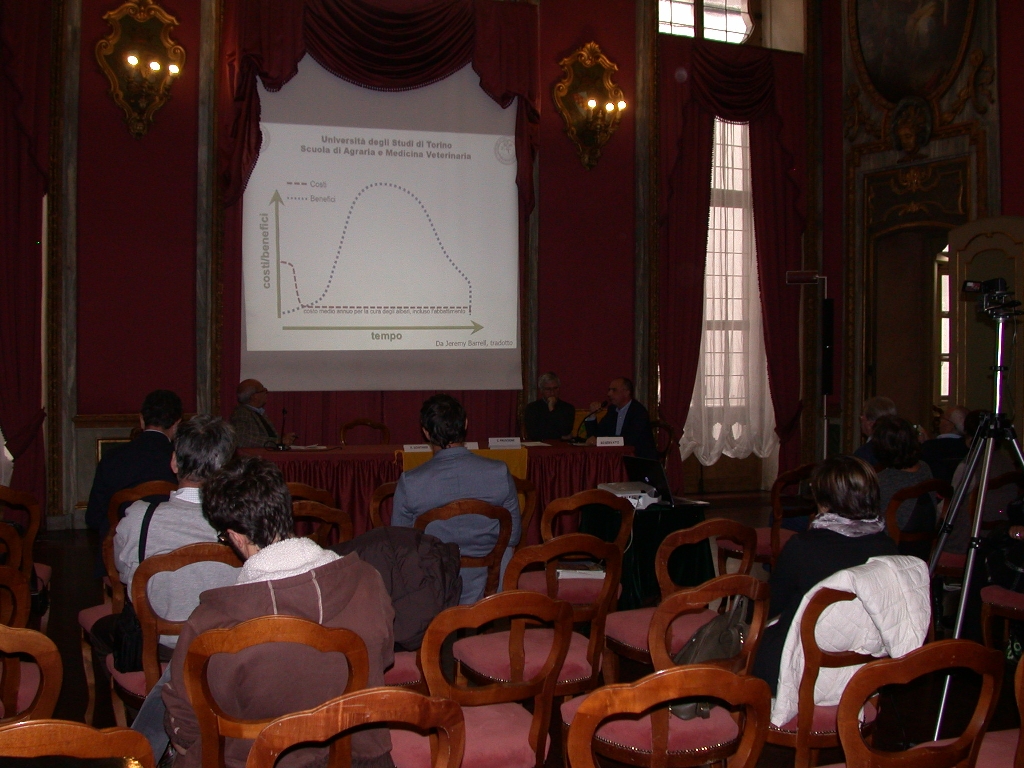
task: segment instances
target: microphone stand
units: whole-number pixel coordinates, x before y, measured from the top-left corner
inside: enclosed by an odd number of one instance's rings
[[[580,430],[582,430],[588,419],[602,409],[608,407],[608,401],[604,400],[598,408],[591,411],[584,417],[576,431],[576,433],[570,442],[581,443],[587,440],[580,435]]]

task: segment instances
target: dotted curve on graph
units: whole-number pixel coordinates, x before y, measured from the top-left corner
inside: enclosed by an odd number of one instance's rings
[[[354,208],[363,194],[375,187],[389,187],[406,193],[419,205],[429,225],[438,245],[446,259],[467,284],[468,290],[468,314],[472,314],[473,289],[471,280],[455,262],[449,254],[442,241],[431,217],[422,201],[411,191],[397,184],[386,182],[376,182],[365,186],[355,197],[349,207],[335,259],[332,265],[327,284],[319,297],[308,304],[302,302],[299,292],[294,264],[281,260],[281,264],[288,265],[291,269],[298,307],[283,312],[282,314],[290,314],[304,308],[357,309],[368,309],[381,307],[363,307],[334,305],[328,306],[319,304],[327,294],[332,284],[337,269]],[[457,307],[423,307],[427,309],[460,309]],[[408,307],[386,307],[392,309],[404,309]]]

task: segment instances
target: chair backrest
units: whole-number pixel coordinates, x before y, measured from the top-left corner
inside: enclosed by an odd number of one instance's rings
[[[676,665],[669,650],[671,646],[670,634],[673,621],[682,614],[704,610],[715,600],[744,596],[752,600],[753,608],[749,631],[744,640],[741,652],[731,659],[713,663],[717,666],[742,674],[748,674],[753,663],[768,616],[770,593],[768,584],[748,574],[730,574],[714,578],[697,587],[677,591],[666,597],[655,611],[648,632],[648,645],[655,670],[672,668]]]
[[[513,477],[516,487],[520,507],[521,519],[521,536],[516,548],[520,549],[525,546],[529,529],[536,511],[538,495],[536,487],[532,481],[514,476]]]
[[[26,518],[24,526],[24,532],[21,536],[21,557],[20,564],[15,563],[27,581],[31,577],[33,568],[33,554],[34,544],[41,522],[41,507],[38,501],[32,494],[14,490],[6,486],[0,485],[0,512],[5,512],[4,508],[16,510],[22,510]]]
[[[52,717],[61,690],[63,669],[60,654],[55,644],[46,635],[31,629],[0,626],[0,653],[4,653],[3,666],[2,699],[5,714],[0,724],[5,724]],[[18,712],[18,695],[20,684],[20,668],[19,653],[31,656],[39,670],[40,678],[34,699],[25,710]]]
[[[17,568],[10,566],[0,566],[0,624],[11,627],[22,628],[27,626],[31,605],[31,595],[29,583]]]
[[[286,484],[293,502],[298,501],[314,501],[329,507],[335,507],[337,502],[333,493],[325,489],[315,487],[304,483],[294,482],[290,482]]]
[[[0,539],[6,551],[6,557],[5,564],[12,566],[21,571],[22,555],[22,538],[14,526],[8,523],[0,522]]]
[[[530,745],[536,756],[536,767],[544,766],[546,736],[550,725],[552,700],[557,679],[568,650],[572,629],[572,610],[568,603],[537,593],[513,590],[490,596],[474,604],[455,606],[439,613],[427,628],[419,653],[419,662],[431,695],[452,700],[465,707],[529,700],[533,700],[533,716],[530,734]],[[442,648],[451,634],[464,629],[477,629],[497,620],[512,619],[509,643],[510,679],[471,686],[457,676],[451,681],[444,675],[441,658]],[[524,680],[525,652],[523,645],[527,622],[540,622],[553,627],[552,641],[546,660],[532,677]]]
[[[571,768],[597,768],[592,746],[594,737],[603,722],[620,715],[636,716],[649,711],[652,725],[652,748],[662,754],[652,754],[649,765],[665,765],[667,761],[668,725],[670,715],[666,705],[678,699],[694,697],[715,698],[743,711],[741,735],[732,743],[728,763],[729,768],[753,768],[757,763],[767,735],[772,695],[765,681],[752,677],[741,676],[715,666],[694,665],[658,671],[633,683],[611,685],[600,688],[588,695],[577,711],[569,728],[566,751]]]
[[[461,568],[487,567],[487,576],[484,595],[488,596],[496,593],[499,581],[501,560],[510,540],[512,526],[510,513],[504,507],[473,499],[462,499],[428,511],[418,516],[413,524],[417,530],[425,531],[428,524],[435,521],[449,520],[460,515],[478,515],[497,520],[499,524],[499,532],[493,548],[487,555],[479,557],[460,556]]]
[[[117,759],[134,758],[141,768],[154,768],[154,760],[149,742],[143,734],[127,728],[109,728],[100,730],[81,723],[58,720],[33,720],[0,728],[0,757],[33,758],[56,756],[78,759]]]
[[[999,652],[965,640],[944,640],[928,644],[897,659],[884,659],[868,663],[854,675],[843,692],[837,714],[839,735],[848,768],[936,768],[943,766],[974,765],[986,730],[998,703],[1004,660]],[[957,739],[943,745],[931,744],[904,751],[878,751],[865,744],[861,730],[860,713],[865,702],[884,686],[908,683],[924,675],[952,668],[967,668],[981,676],[982,682],[980,694],[966,728]],[[1021,765],[1019,748],[1017,765]]]
[[[1024,472],[1018,471],[1011,471],[990,479],[987,485],[987,492],[996,491],[1008,485],[1016,485],[1018,497],[1024,486]],[[978,492],[977,484],[971,492],[966,509],[971,515],[972,523],[977,510]],[[983,516],[981,530],[991,530],[1001,524],[1001,519],[985,521]],[[986,499],[986,506],[991,505],[990,494]],[[946,506],[948,512],[949,497],[945,497]]]
[[[632,532],[634,509],[632,504],[626,499],[600,489],[578,492],[572,496],[553,500],[545,507],[541,521],[541,533],[542,541],[546,542],[555,537],[553,522],[561,514],[573,512],[584,506],[593,504],[607,506],[618,512],[620,516],[620,525],[614,543],[624,552]]]
[[[101,555],[111,594],[111,609],[114,614],[118,614],[123,610],[126,598],[126,589],[121,581],[114,557],[114,546],[115,528],[110,528],[101,546]]]
[[[904,501],[918,498],[928,493],[936,493],[948,502],[953,494],[953,489],[946,481],[939,479],[932,479],[901,489],[893,494],[885,511],[886,528],[889,535],[896,543],[919,541],[930,541],[934,536],[934,530],[908,533],[900,530],[897,524],[897,511]]]
[[[669,571],[669,561],[674,551],[681,546],[697,544],[711,537],[726,539],[735,543],[743,549],[738,574],[749,574],[753,564],[757,546],[757,535],[754,529],[731,520],[717,518],[708,520],[691,527],[672,532],[663,541],[656,552],[655,568],[662,599],[680,588],[672,581]]]
[[[340,652],[346,656],[349,672],[344,694],[367,687],[369,669],[366,645],[358,634],[346,629],[325,627],[301,618],[279,615],[248,620],[230,629],[217,629],[202,633],[191,642],[186,655],[184,672],[186,692],[196,714],[201,736],[202,764],[205,768],[221,768],[225,738],[254,739],[264,727],[275,719],[243,720],[230,716],[218,704],[210,687],[207,673],[210,660],[215,654],[233,654],[264,643],[295,643],[305,645],[323,653]]]
[[[177,490],[177,485],[166,481],[150,481],[116,492],[111,498],[108,508],[108,522],[110,531],[116,529],[121,517],[120,510],[124,505],[150,497],[167,497],[172,492]]]
[[[351,517],[346,511],[315,501],[293,501],[292,507],[294,520],[307,519],[314,519],[320,522],[315,531],[307,536],[321,546],[326,547],[334,543],[343,543],[351,540],[355,534]],[[331,541],[331,533],[335,528],[338,532],[337,541]]]
[[[797,486],[811,477],[816,464],[806,464],[795,469],[779,474],[772,486],[770,494],[772,510],[771,545],[771,564],[774,565],[782,548],[781,535],[781,522],[785,517],[809,515],[817,511],[812,501],[800,496],[785,495],[784,491],[791,486]]]
[[[377,528],[385,526],[380,511],[382,503],[389,498],[393,497],[397,486],[397,482],[387,482],[376,488],[371,497],[369,512],[370,523],[372,528]]]
[[[600,671],[604,644],[605,621],[617,598],[621,575],[622,553],[616,544],[603,541],[592,535],[575,533],[556,537],[545,543],[524,548],[515,553],[507,566],[503,582],[503,590],[508,591],[518,589],[520,576],[527,567],[537,564],[544,565],[546,592],[549,597],[556,598],[559,592],[557,571],[560,560],[568,556],[582,556],[595,561],[604,561],[604,575],[601,588],[592,604],[572,604],[574,623],[590,622],[590,629],[587,656],[592,672],[592,679],[596,680]]]
[[[260,732],[252,746],[245,768],[272,768],[280,754],[293,745],[305,742],[326,742],[351,729],[373,724],[387,724],[392,727],[405,725],[436,734],[436,748],[432,740],[432,768],[460,768],[465,746],[465,726],[461,707],[455,702],[447,699],[427,697],[415,692],[393,687],[386,687],[351,693],[334,699],[316,708],[278,718]]]
[[[145,558],[135,571],[131,588],[132,603],[142,629],[143,639],[142,657],[147,693],[157,683],[161,675],[159,656],[159,636],[164,635],[179,635],[185,622],[172,621],[157,615],[153,610],[148,598],[148,583],[154,575],[178,570],[186,566],[202,562],[218,562],[235,567],[240,567],[241,563],[234,551],[229,547],[218,543],[203,542],[185,546],[171,552]]]
[[[650,426],[659,460],[665,467],[669,453],[678,443],[676,439],[676,428],[668,422],[660,419],[650,421]]]
[[[360,418],[349,421],[340,428],[340,444],[345,446],[348,432],[360,427],[366,427],[375,430],[379,432],[379,438],[378,443],[382,445],[386,445],[390,444],[391,438],[389,429],[384,423],[369,419],[364,418]]]

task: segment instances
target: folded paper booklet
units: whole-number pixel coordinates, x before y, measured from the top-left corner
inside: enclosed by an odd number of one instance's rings
[[[558,579],[603,579],[605,575],[604,570],[574,569],[557,569],[556,573]]]

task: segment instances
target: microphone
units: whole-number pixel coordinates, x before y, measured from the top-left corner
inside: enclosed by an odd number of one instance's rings
[[[591,411],[582,419],[573,439],[574,442],[581,441],[586,441],[580,434],[580,430],[582,430],[587,420],[588,419],[599,411],[608,407],[609,401],[606,399],[600,403],[599,407]]]
[[[276,449],[281,451],[290,450],[290,446],[285,445],[283,442],[283,438],[286,433],[285,425],[286,426],[287,409],[282,406],[282,417],[281,428]]]

